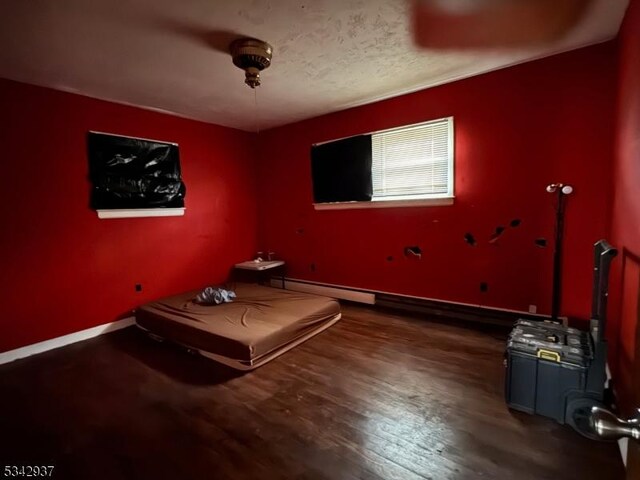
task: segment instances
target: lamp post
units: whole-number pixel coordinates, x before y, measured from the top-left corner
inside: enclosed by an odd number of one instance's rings
[[[564,222],[566,197],[573,192],[573,187],[559,183],[551,184],[546,187],[547,192],[557,195],[555,235],[553,261],[553,275],[552,298],[551,316],[553,321],[557,321],[560,312],[562,288],[562,268],[563,240]]]

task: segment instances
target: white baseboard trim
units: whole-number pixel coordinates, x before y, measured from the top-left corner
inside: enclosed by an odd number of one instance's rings
[[[375,304],[375,294],[373,293],[346,289],[335,286],[315,283],[311,283],[304,281],[297,281],[293,279],[285,279],[285,289],[295,291],[320,295],[372,305]],[[282,287],[282,280],[277,278],[272,278],[270,284],[272,286],[278,288]]]
[[[101,325],[80,331],[12,350],[0,353],[0,365],[41,353],[47,351],[85,340],[104,334],[128,327],[135,323],[134,317],[129,317],[121,320]]]

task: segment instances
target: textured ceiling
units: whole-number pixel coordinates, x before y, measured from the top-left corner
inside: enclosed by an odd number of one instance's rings
[[[562,39],[550,45],[529,49],[485,52],[420,50],[412,44],[408,2],[401,0],[127,0],[1,0],[0,5],[0,77],[169,112],[191,118],[247,130],[257,129],[254,92],[243,83],[243,72],[233,66],[226,46],[237,36],[253,36],[270,42],[274,48],[273,65],[262,74],[263,84],[257,91],[260,130],[452,81],[543,56],[611,39],[617,34],[628,0],[595,0],[579,24]]]

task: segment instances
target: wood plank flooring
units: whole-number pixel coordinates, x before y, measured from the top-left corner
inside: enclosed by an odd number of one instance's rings
[[[134,327],[0,367],[0,464],[56,465],[52,478],[77,479],[401,479],[624,479],[624,471],[616,445],[592,442],[549,420],[507,410],[503,400],[503,354],[506,331],[471,325],[438,322],[351,305],[343,306],[343,321],[260,369],[241,375],[168,345],[155,343]]]

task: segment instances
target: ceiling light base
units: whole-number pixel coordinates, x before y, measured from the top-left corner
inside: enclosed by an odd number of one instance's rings
[[[272,47],[267,43],[260,40],[248,38],[242,38],[232,42],[230,46],[230,51],[234,65],[245,70],[245,82],[249,87],[254,88],[261,85],[260,72],[270,66],[272,57]]]

